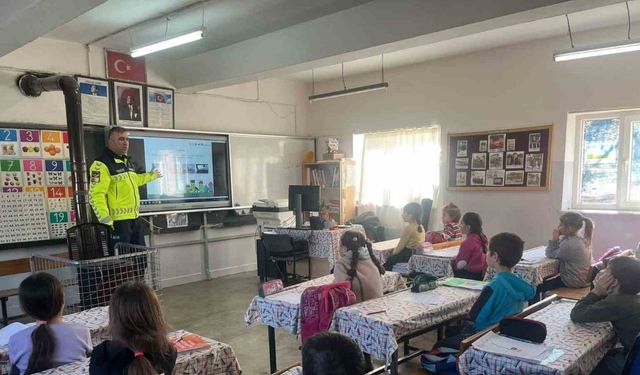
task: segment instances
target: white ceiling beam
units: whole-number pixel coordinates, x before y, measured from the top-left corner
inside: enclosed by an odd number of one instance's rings
[[[0,3],[0,57],[6,55],[58,27],[68,22],[107,1],[106,0],[3,0]]]
[[[173,82],[177,88],[187,91],[200,91],[278,75],[284,75],[314,68],[391,52],[459,37],[485,31],[621,2],[618,0],[400,0],[376,0],[365,4],[222,48],[179,60],[170,64],[169,68]]]

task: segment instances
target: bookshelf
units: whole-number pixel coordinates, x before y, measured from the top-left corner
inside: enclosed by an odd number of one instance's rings
[[[321,198],[321,204],[328,207],[332,218],[339,224],[344,224],[355,216],[355,161],[352,159],[346,159],[321,161],[310,163],[305,163],[303,167],[303,180],[306,185],[316,185],[320,186]]]

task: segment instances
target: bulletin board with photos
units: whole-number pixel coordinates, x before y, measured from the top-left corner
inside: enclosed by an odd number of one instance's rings
[[[23,243],[37,244],[46,241],[66,238],[66,229],[75,224],[75,214],[72,203],[74,194],[72,184],[68,133],[57,127],[42,128],[31,125],[22,125],[0,124],[0,183],[2,187],[0,191],[0,250],[8,244]]]
[[[550,190],[550,155],[552,135],[552,126],[511,129],[507,130],[449,134],[448,139],[448,190]]]

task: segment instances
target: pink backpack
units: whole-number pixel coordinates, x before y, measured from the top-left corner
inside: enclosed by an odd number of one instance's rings
[[[339,308],[350,305],[356,302],[356,296],[350,288],[350,283],[347,281],[307,288],[302,294],[301,299],[301,338],[303,342],[317,333],[328,330],[331,324],[334,312]]]

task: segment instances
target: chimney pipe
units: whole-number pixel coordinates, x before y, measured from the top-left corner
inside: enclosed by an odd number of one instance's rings
[[[25,96],[38,97],[42,92],[55,91],[62,91],[65,98],[65,103],[67,126],[69,137],[70,154],[72,166],[72,178],[75,195],[74,203],[77,216],[77,224],[89,223],[91,215],[91,209],[88,198],[88,191],[86,161],[82,116],[81,99],[77,82],[72,76],[39,76],[32,74],[25,74],[20,76],[17,83],[20,90]]]

